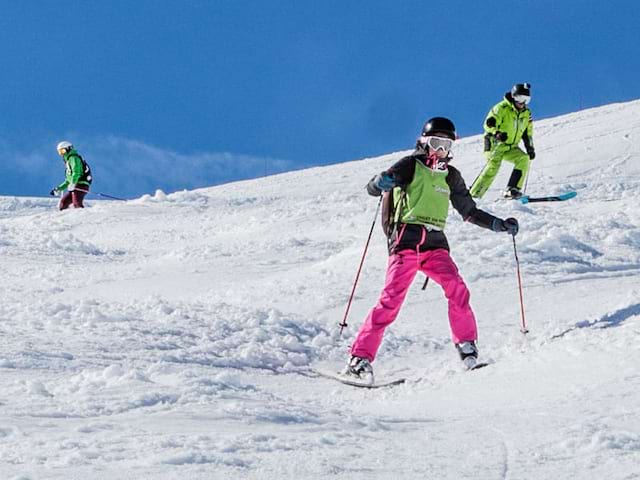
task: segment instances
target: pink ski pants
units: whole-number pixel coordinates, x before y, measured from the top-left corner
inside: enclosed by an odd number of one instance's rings
[[[453,260],[445,248],[419,253],[413,250],[404,250],[390,256],[384,287],[377,303],[370,312],[361,328],[351,349],[351,355],[366,358],[370,361],[374,360],[387,326],[395,320],[403,303],[409,288],[418,270],[422,271],[431,279],[443,287],[448,303],[448,313],[450,326],[454,343],[477,340],[477,328],[474,314],[469,304],[470,294]]]

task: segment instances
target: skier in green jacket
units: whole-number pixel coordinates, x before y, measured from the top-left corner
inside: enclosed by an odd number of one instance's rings
[[[50,191],[50,195],[55,196],[59,196],[66,190],[59,203],[59,210],[67,209],[72,203],[75,208],[84,208],[83,199],[88,192],[92,179],[91,171],[88,165],[75,149],[73,145],[67,141],[60,141],[57,146],[57,151],[64,161],[65,167],[65,180],[59,185]]]
[[[520,83],[513,86],[510,92],[506,93],[503,100],[494,106],[487,115],[484,124],[484,151],[487,159],[487,163],[470,188],[471,195],[475,198],[482,198],[491,185],[500,168],[503,159],[515,165],[507,185],[507,189],[503,193],[504,198],[515,199],[522,197],[522,188],[528,173],[530,163],[535,157],[535,151],[533,143],[533,123],[528,105],[531,97],[531,87],[529,83]],[[519,146],[521,139],[525,145],[526,154]]]

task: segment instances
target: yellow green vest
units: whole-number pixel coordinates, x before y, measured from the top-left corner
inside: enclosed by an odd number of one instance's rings
[[[430,169],[417,160],[413,179],[405,190],[404,200],[402,197],[402,191],[399,187],[394,189],[394,204],[397,209],[398,203],[402,199],[401,208],[396,210],[399,214],[400,223],[422,225],[444,231],[448,215],[450,199],[450,190],[447,180],[448,170],[441,171]],[[396,214],[396,221],[399,215]]]

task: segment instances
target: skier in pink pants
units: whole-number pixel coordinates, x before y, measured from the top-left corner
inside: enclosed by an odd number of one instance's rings
[[[454,123],[444,117],[435,117],[425,123],[415,151],[372,179],[367,186],[368,193],[373,196],[383,195],[383,227],[388,238],[390,255],[384,288],[377,303],[369,313],[353,344],[345,375],[366,383],[373,383],[373,362],[387,326],[395,320],[416,273],[420,271],[443,287],[449,306],[449,320],[453,341],[466,368],[473,368],[477,362],[478,352],[476,344],[477,332],[475,317],[469,302],[469,291],[449,253],[449,246],[444,232],[450,204],[468,221],[484,228],[514,235],[518,233],[518,222],[514,217],[503,220],[477,208],[459,171],[448,164],[452,158],[451,152],[456,136]]]

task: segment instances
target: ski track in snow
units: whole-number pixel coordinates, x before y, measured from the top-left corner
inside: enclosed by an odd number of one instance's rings
[[[447,230],[454,257],[470,288],[480,331],[481,355],[493,364],[475,372],[463,373],[449,337],[446,301],[437,285],[421,290],[423,277],[417,277],[396,323],[389,328],[374,366],[378,378],[408,377],[406,385],[371,391],[353,389],[310,374],[313,367],[339,368],[346,360],[349,343],[382,287],[386,258],[386,243],[377,224],[343,337],[337,332],[377,203],[362,190],[368,179],[407,152],[193,191],[148,195],[129,202],[94,201],[83,211],[56,212],[53,199],[0,197],[0,250],[3,260],[0,312],[0,479],[99,479],[430,478],[447,479],[640,478],[640,376],[636,364],[640,326],[640,215],[636,206],[640,188],[640,101],[593,109],[535,123],[537,151],[527,191],[532,194],[552,194],[576,188],[579,197],[563,203],[528,205],[495,200],[511,171],[506,163],[480,207],[502,217],[517,216],[522,226],[516,241],[523,274],[526,315],[531,334],[519,334],[519,305],[511,238],[466,224],[452,211]],[[483,165],[480,136],[460,140],[454,160],[469,184]]]

